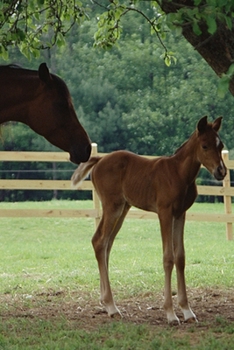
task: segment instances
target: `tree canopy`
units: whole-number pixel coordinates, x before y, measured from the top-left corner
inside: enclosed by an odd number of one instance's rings
[[[179,0],[175,1],[169,0],[95,0],[12,0],[3,0],[0,4],[0,56],[7,58],[9,46],[15,45],[19,47],[20,51],[28,57],[37,56],[42,48],[47,48],[55,45],[59,46],[64,44],[66,35],[76,24],[80,25],[85,20],[95,18],[97,22],[97,29],[95,35],[96,46],[109,47],[114,45],[119,38],[123,30],[123,18],[130,12],[134,12],[141,16],[150,27],[151,33],[155,35],[164,49],[162,56],[168,66],[175,57],[169,47],[164,44],[164,37],[171,31],[175,31],[185,37],[222,79],[221,84],[222,89],[229,88],[234,96],[234,26],[234,2],[227,0]],[[142,30],[134,25],[135,32]]]

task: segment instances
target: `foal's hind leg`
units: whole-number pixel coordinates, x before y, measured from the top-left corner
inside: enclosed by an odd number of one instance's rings
[[[163,247],[163,263],[165,275],[165,279],[164,302],[164,308],[166,312],[168,323],[179,323],[179,320],[174,311],[173,304],[171,286],[171,278],[172,272],[174,265],[174,257],[173,248],[172,229],[173,219],[170,208],[165,210],[161,210],[158,214],[160,222],[161,231]]]
[[[183,237],[184,235],[184,231],[185,213],[179,218],[174,218],[173,227],[173,236],[174,256],[176,268],[177,277],[178,291],[178,302],[182,310],[184,317],[185,321],[197,321],[196,317],[189,305],[188,302],[186,289],[185,276],[184,272],[185,268],[185,258],[184,241]]]
[[[100,276],[100,290],[101,294],[100,299],[102,304],[104,305],[109,316],[111,316],[117,313],[121,314],[120,313],[114,302],[109,280],[108,268],[109,262],[109,256],[113,242],[116,236],[122,225],[124,219],[130,207],[127,203],[122,203],[118,205],[114,204],[112,206],[109,202],[109,205],[103,207],[103,213],[101,221],[93,237],[92,242],[98,264]]]

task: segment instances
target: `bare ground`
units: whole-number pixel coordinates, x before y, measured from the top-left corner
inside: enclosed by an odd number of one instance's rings
[[[33,295],[0,295],[0,316],[2,320],[8,320],[11,318],[28,318],[32,319],[36,318],[54,321],[59,317],[63,317],[67,321],[88,332],[98,329],[101,326],[112,322],[117,318],[109,318],[103,309],[98,303],[98,298],[83,292],[53,291]],[[215,326],[217,319],[223,319],[234,326],[234,289],[225,290],[205,289],[192,289],[188,291],[188,295],[191,307],[196,315],[199,322],[195,325],[200,329]],[[128,299],[120,300],[118,306],[122,314],[122,320],[127,323],[138,324],[147,324],[153,327],[155,326],[164,327],[167,323],[163,307],[163,297],[162,293],[154,294],[149,293],[135,297],[135,296]],[[180,328],[186,330],[190,325],[182,322]],[[180,310],[176,306],[177,317],[182,317]],[[175,298],[175,306],[176,304],[176,295]]]

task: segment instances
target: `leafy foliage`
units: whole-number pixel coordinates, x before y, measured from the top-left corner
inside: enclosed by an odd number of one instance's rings
[[[124,0],[106,0],[102,1],[96,0],[91,1],[85,0],[30,0],[26,1],[22,0],[15,0],[13,1],[5,0],[0,3],[0,54],[5,60],[8,56],[8,45],[18,46],[21,52],[29,58],[38,56],[42,48],[48,48],[54,46],[55,44],[59,46],[65,44],[65,37],[75,24],[81,25],[84,19],[97,18],[98,24],[98,28],[95,34],[95,45],[107,48],[112,47],[119,39],[123,31],[122,22],[123,18],[131,12],[134,12],[143,17],[149,25],[151,33],[156,35],[160,43],[164,49],[164,59],[166,64],[169,65],[174,56],[169,53],[163,41],[168,28],[179,31],[186,25],[192,25],[194,32],[199,36],[202,32],[202,25],[206,25],[211,35],[215,33],[219,22],[223,22],[230,30],[233,27],[234,5],[233,1],[223,0],[196,0],[188,6],[179,4],[176,12],[171,13],[166,16],[161,9],[162,5],[160,1]]]
[[[14,46],[18,47],[21,53],[29,59],[39,57],[41,49],[47,49],[54,46],[61,47],[67,42],[67,36],[75,25],[82,26],[84,20],[95,19],[94,46],[109,49],[115,45],[123,34],[126,23],[124,20],[131,12],[142,18],[146,27],[148,27],[148,35],[155,36],[163,51],[160,55],[167,67],[176,62],[175,52],[165,43],[165,38],[171,30],[177,33],[181,33],[185,27],[192,26],[194,33],[199,37],[203,32],[205,28],[212,37],[222,22],[229,30],[232,30],[234,21],[234,2],[226,0],[196,0],[186,3],[172,4],[178,6],[165,16],[163,9],[165,4],[171,4],[168,0],[161,1],[123,0],[81,0],[77,1],[73,0],[17,0],[11,1],[5,0],[0,3],[0,57],[8,60],[9,47]],[[220,96],[224,95],[233,77],[226,74],[220,84]],[[132,23],[132,28],[136,31],[142,30]]]
[[[22,0],[17,0],[11,1],[5,0],[0,3],[0,53],[3,58],[8,58],[8,45],[18,46],[20,50],[25,56],[29,58],[33,56],[38,57],[41,49],[49,48],[55,44],[59,46],[65,43],[64,35],[72,28],[75,23],[80,23],[87,15],[83,7],[81,1],[65,0],[54,1],[48,0],[30,0],[26,1]]]
[[[167,16],[167,20],[169,25],[179,26],[183,27],[185,25],[192,24],[193,28],[195,34],[200,35],[202,31],[201,27],[206,24],[208,31],[211,35],[215,33],[217,29],[218,22],[224,22],[231,31],[233,24],[233,14],[234,6],[233,2],[225,0],[194,0],[194,5],[188,6],[185,5],[179,6],[177,12],[171,14]]]

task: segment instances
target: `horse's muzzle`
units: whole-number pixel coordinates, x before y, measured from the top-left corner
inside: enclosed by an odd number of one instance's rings
[[[69,152],[70,156],[70,161],[76,164],[79,164],[88,161],[89,158],[91,153],[91,144],[88,144],[82,151],[79,149],[73,149]]]
[[[224,164],[223,165],[219,165],[215,170],[214,173],[214,177],[217,178],[215,179],[219,181],[223,180],[227,173],[227,170]]]

